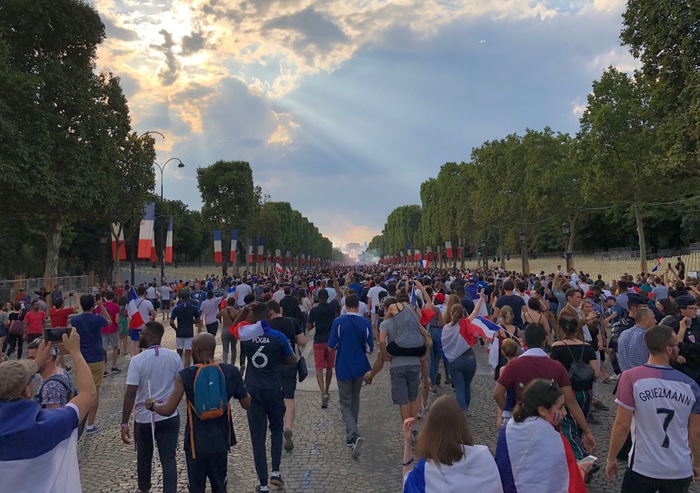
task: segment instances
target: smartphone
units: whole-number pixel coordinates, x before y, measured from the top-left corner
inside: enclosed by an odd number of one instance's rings
[[[44,330],[44,339],[47,343],[50,342],[58,342],[58,343],[62,342],[62,338],[63,334],[70,335],[72,328],[70,327],[61,327],[57,328],[49,328]]]
[[[479,285],[477,289],[477,294],[481,295],[483,292],[483,286]]]
[[[587,463],[590,462],[597,462],[598,458],[592,455],[589,455],[578,461],[577,462],[578,465],[582,465]]]

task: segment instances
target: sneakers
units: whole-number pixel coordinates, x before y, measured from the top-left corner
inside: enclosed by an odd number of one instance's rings
[[[347,447],[349,448],[353,448],[354,444],[354,441],[351,439],[347,439],[346,442]]]
[[[352,446],[352,458],[355,459],[359,458],[361,454],[361,450],[364,440],[364,438],[358,435],[357,435],[354,442]]]
[[[593,403],[593,407],[598,410],[602,410],[604,411],[609,410],[608,406],[599,401],[595,401],[597,402]]]
[[[619,380],[620,376],[620,374],[615,374],[609,377],[611,381],[614,381]]]
[[[95,425],[91,425],[93,426],[86,426],[85,429],[85,434],[90,435],[98,432],[101,430]]]
[[[267,493],[270,491],[268,486],[265,486],[257,485],[255,489],[256,493]]]
[[[286,451],[290,451],[294,449],[294,444],[292,439],[293,435],[293,433],[291,429],[286,428],[283,433],[284,441],[284,448]]]
[[[328,406],[330,396],[327,393],[322,396],[322,402],[321,407],[322,409],[326,409]]]
[[[116,373],[120,373],[122,370],[116,367],[112,367],[114,368],[111,368],[111,372]]]
[[[103,374],[103,376],[107,376],[110,374],[105,370]]]
[[[272,472],[270,478],[270,484],[271,484],[278,487],[279,488],[284,488],[285,484],[281,476],[280,472]]]

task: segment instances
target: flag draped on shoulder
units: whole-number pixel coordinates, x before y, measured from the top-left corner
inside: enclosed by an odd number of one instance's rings
[[[243,321],[229,328],[229,333],[242,342],[251,340],[262,335],[267,331],[271,330],[270,325],[264,321],[260,321],[254,324],[252,324],[246,321]]]

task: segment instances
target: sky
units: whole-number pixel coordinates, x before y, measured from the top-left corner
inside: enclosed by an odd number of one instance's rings
[[[166,138],[155,137],[159,163],[176,156],[186,167],[167,166],[164,181],[165,198],[181,200],[194,209],[202,207],[195,170],[221,160],[242,160],[250,162],[255,182],[275,201],[287,201],[317,226],[339,248],[350,242],[363,243],[382,231],[387,215],[398,206],[420,203],[420,183],[437,175],[443,163],[469,161],[472,147],[531,128],[576,133],[593,82],[609,64],[628,72],[638,65],[619,41],[625,0],[92,0],[106,27],[107,38],[98,51],[97,68],[119,75],[128,102],[135,132],[160,131]]]

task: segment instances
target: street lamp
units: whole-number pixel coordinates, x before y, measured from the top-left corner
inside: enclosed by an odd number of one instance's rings
[[[572,253],[569,248],[569,243],[571,235],[571,229],[569,221],[564,221],[561,225],[562,230],[565,240],[565,251],[564,253],[566,261],[566,268],[567,274],[570,272],[572,261],[571,262]]]
[[[487,240],[483,239],[481,241],[481,245],[483,257],[483,267],[485,271],[488,269],[488,253],[486,249],[487,245],[486,241]]]
[[[529,274],[529,265],[527,255],[526,239],[526,235],[522,229],[519,233],[519,237],[521,248],[522,270],[523,275]]]
[[[101,249],[101,253],[100,264],[101,262],[100,271],[100,277],[102,282],[104,282],[106,277],[105,274],[106,267],[105,252],[106,246],[108,242],[108,234],[102,233],[99,238],[101,246],[100,251]],[[118,255],[118,250],[117,253]]]
[[[161,204],[164,205],[163,176],[164,170],[168,163],[172,161],[178,161],[178,168],[184,168],[185,164],[178,157],[174,157],[169,159],[162,165],[154,161],[154,164],[159,168],[160,172],[160,194]],[[164,277],[164,263],[165,245],[165,241],[164,237],[166,228],[161,228],[161,247],[160,264],[161,270],[161,283]]]

